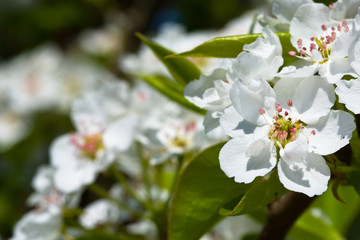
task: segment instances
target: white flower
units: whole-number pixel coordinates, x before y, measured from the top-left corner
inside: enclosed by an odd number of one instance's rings
[[[229,80],[233,80],[240,78],[245,81],[252,79],[259,79],[269,81],[273,79],[278,73],[278,69],[282,66],[283,62],[282,53],[282,47],[278,36],[267,27],[263,28],[263,37],[258,37],[255,42],[244,46],[243,49],[244,51],[239,54],[229,70],[227,75]]]
[[[336,83],[337,87],[335,90],[336,93],[339,97],[339,102],[344,103],[348,109],[356,114],[360,114],[360,107],[357,103],[360,98],[360,15],[354,22],[348,34],[341,36],[337,41],[333,49],[333,55],[337,58],[332,62],[330,64],[330,74],[341,77],[345,75],[349,75],[355,78],[350,80],[341,80]]]
[[[260,17],[260,22],[264,25],[269,25],[272,30],[280,32],[288,32],[290,23],[295,14],[295,13],[300,6],[306,3],[309,3],[313,1],[311,0],[273,0],[272,12],[273,14],[276,18],[269,16],[265,15]]]
[[[234,61],[230,62],[229,69],[227,72],[220,68],[213,71],[211,75],[201,75],[199,80],[192,81],[185,87],[184,92],[185,97],[191,102],[201,108],[208,110],[204,120],[205,131],[208,133],[219,126],[219,120],[223,113],[224,109],[231,105],[229,94],[229,90],[232,86],[234,81],[239,78],[245,81],[252,79],[258,79],[270,81],[277,75],[277,71],[283,63],[282,53],[282,49],[279,38],[268,28],[263,28],[263,37],[259,37],[252,43],[244,46],[244,51],[240,53]]]
[[[3,65],[0,74],[0,81],[6,82],[6,91],[5,93],[8,99],[10,107],[16,112],[26,114],[41,110],[46,110],[57,105],[57,97],[58,83],[54,77],[54,74],[59,67],[63,57],[59,49],[53,46],[47,45],[34,50],[34,51],[20,55],[4,66]]]
[[[4,108],[0,107],[0,133],[1,131],[0,140],[0,152],[8,149],[25,137],[31,131],[32,125],[30,121],[19,114],[15,112],[9,108]]]
[[[108,83],[100,90],[90,93],[79,99],[74,103],[72,115],[77,132],[63,135],[56,139],[52,145],[50,150],[51,156],[51,162],[55,169],[55,183],[58,189],[66,193],[77,191],[82,187],[93,182],[98,173],[108,167],[115,159],[116,153],[127,150],[134,139],[138,118],[135,113],[127,111],[126,106],[128,100],[126,94],[128,90],[125,83],[121,84]]]
[[[103,225],[109,223],[115,223],[119,221],[120,215],[120,211],[118,207],[113,203],[108,200],[102,199],[94,202],[84,208],[84,211],[79,220],[80,220],[81,225],[88,229],[92,229],[100,225]]]
[[[61,209],[55,206],[50,207],[41,211],[34,210],[30,212],[23,216],[21,220],[16,224],[14,230],[14,234],[11,240],[57,240],[61,239],[61,235],[60,230],[62,222],[62,214]]]
[[[35,209],[24,215],[16,225],[14,229],[14,233],[13,240],[55,240],[62,239],[61,229],[62,223],[62,211],[64,206],[76,206],[80,195],[76,194],[69,196],[61,193],[55,188],[53,179],[54,169],[49,166],[41,166],[38,170],[32,182],[35,191],[28,200],[28,202],[31,206],[35,206]]]
[[[298,58],[311,62],[311,68],[307,67],[309,71],[316,72],[318,71],[320,75],[326,77],[330,83],[335,83],[340,80],[343,75],[350,74],[347,61],[348,53],[344,51],[351,44],[349,31],[353,30],[354,19],[339,19],[341,15],[348,15],[339,13],[345,10],[341,4],[335,5],[332,10],[328,7],[322,4],[312,3],[308,3],[300,6],[292,19],[290,27],[291,41],[293,45],[299,53]],[[290,55],[296,56],[296,52],[290,51]],[[353,15],[353,17],[358,18],[358,16]]]
[[[226,110],[220,122],[225,132],[233,138],[222,149],[219,156],[221,169],[230,177],[235,177],[236,182],[250,183],[258,176],[263,176],[274,168],[279,158],[278,169],[280,179],[286,188],[295,191],[302,192],[310,196],[321,194],[326,188],[330,175],[330,171],[321,155],[327,155],[335,152],[347,144],[355,127],[351,114],[341,111],[334,111],[330,109],[334,102],[335,98],[332,85],[322,78],[317,76],[305,78],[283,78],[278,81],[273,89],[265,81],[251,81],[247,84],[241,81],[235,82],[230,94],[233,106]],[[281,156],[276,156],[279,149]]]
[[[229,95],[229,91],[232,85],[232,81],[227,80],[226,75],[226,71],[220,68],[214,70],[211,75],[201,75],[199,79],[192,81],[184,88],[184,92],[185,98],[194,104],[201,108],[208,110],[206,115],[204,121],[205,132],[207,133],[219,126],[219,119],[224,109],[228,107],[231,103]]]

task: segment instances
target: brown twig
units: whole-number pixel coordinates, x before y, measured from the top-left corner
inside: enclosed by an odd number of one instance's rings
[[[259,238],[261,240],[272,240],[274,239],[279,240],[284,239],[287,233],[291,227],[298,218],[309,206],[316,197],[309,197],[301,193],[293,192],[289,192],[288,194],[274,202],[269,205],[267,222],[264,227]]]

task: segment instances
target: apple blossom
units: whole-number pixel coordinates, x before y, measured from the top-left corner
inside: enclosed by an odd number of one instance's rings
[[[50,150],[51,156],[51,162],[55,169],[55,183],[59,190],[68,193],[76,191],[88,184],[92,183],[99,172],[105,169],[115,160],[117,152],[127,150],[130,146],[133,140],[138,119],[135,113],[127,111],[127,85],[123,84],[109,83],[97,91],[88,94],[74,102],[72,116],[77,132],[63,135],[56,139],[53,143]]]
[[[225,133],[233,138],[222,149],[219,156],[221,169],[230,177],[235,177],[236,182],[250,183],[258,176],[263,176],[272,170],[277,163],[280,179],[285,187],[293,191],[302,192],[310,196],[318,195],[325,191],[330,177],[330,172],[322,155],[327,155],[333,153],[348,144],[355,126],[351,114],[341,111],[330,110],[335,100],[333,88],[325,79],[317,76],[306,78],[296,78],[284,77],[275,84],[274,89],[267,83],[263,81],[251,81],[247,84],[240,80],[235,82],[230,92],[233,106],[227,109],[220,121]],[[280,155],[276,155],[279,150]]]

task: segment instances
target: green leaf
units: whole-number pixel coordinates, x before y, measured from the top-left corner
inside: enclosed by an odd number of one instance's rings
[[[360,194],[360,171],[356,171],[355,173],[351,174],[349,180],[350,184],[354,187],[358,194],[359,196]]]
[[[242,35],[219,37],[215,38],[204,43],[200,45],[189,51],[177,54],[169,55],[172,57],[203,57],[226,58],[236,58],[238,54],[242,52],[244,44],[249,44],[255,41],[259,37],[263,34],[250,34],[248,35]],[[276,33],[280,40],[283,50],[283,55],[285,66],[297,60],[297,58],[289,55],[288,52],[295,50],[290,41],[290,33]]]
[[[355,157],[355,161],[356,165],[360,167],[360,149],[359,138],[358,133],[356,128],[353,132],[352,137],[350,140],[350,144],[353,154],[354,159]]]
[[[320,239],[324,240],[331,239],[343,239],[350,225],[359,213],[360,207],[360,198],[356,193],[352,187],[349,186],[345,187],[339,187],[339,194],[346,204],[341,203],[332,196],[331,187],[322,195],[318,197],[308,210],[298,219],[294,226],[290,231],[288,237],[292,239]],[[304,234],[310,234],[314,236],[313,238],[303,237]]]
[[[240,35],[232,36],[218,37],[210,40],[198,46],[191,50],[181,53],[175,55],[173,56],[188,57],[204,57],[227,58],[236,58],[238,54],[242,52],[244,44],[249,44],[255,41],[262,34],[251,34],[247,35]]]
[[[323,220],[319,218],[317,218],[313,215],[309,213],[306,213],[302,215],[301,219],[297,221],[296,225],[291,229],[286,238],[297,240],[301,240],[305,239],[310,240],[329,240],[327,239],[336,240],[343,240],[344,238],[336,229],[329,225]]]
[[[218,157],[219,152],[223,145],[223,142],[207,149],[194,158],[189,164],[181,173],[174,192],[170,207],[169,220],[169,225],[168,227],[170,240],[192,240],[199,239],[205,233],[210,230],[215,223],[223,218],[218,212],[221,207],[227,202],[236,197],[241,195],[248,189],[250,185],[240,184],[229,178],[224,174],[220,168]]]
[[[206,114],[206,110],[200,108],[190,102],[184,97],[183,92],[183,86],[173,82],[165,77],[161,76],[151,76],[137,75],[137,77],[138,77],[154,88],[162,94],[171,100],[178,103],[179,104],[188,109],[200,114],[204,115]]]
[[[224,215],[229,216],[239,215],[248,213],[253,212],[262,208],[283,195],[288,191],[284,187],[280,181],[278,176],[277,171],[273,171],[267,178],[259,178],[258,181],[254,182],[250,188],[246,192],[236,206],[236,207],[230,210],[223,208],[220,210],[220,214]]]
[[[190,61],[186,59],[182,58],[164,58],[175,53],[163,47],[147,38],[143,35],[139,33],[135,34],[140,38],[142,42],[148,46],[154,53],[157,57],[167,68],[176,81],[180,84],[184,86],[189,82],[196,79],[200,78],[201,71]]]

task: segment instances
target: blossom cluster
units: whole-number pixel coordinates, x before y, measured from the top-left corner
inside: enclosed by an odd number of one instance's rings
[[[334,153],[349,143],[355,128],[354,118],[352,114],[336,107],[342,102],[353,114],[360,114],[358,100],[360,99],[358,66],[357,47],[359,40],[360,15],[353,11],[360,6],[359,1],[340,1],[329,6],[308,1],[274,1],[274,14],[277,18],[263,17],[263,23],[268,24],[263,28],[262,35],[254,42],[244,46],[243,51],[225,68],[216,69],[212,74],[203,76],[187,85],[184,92],[187,99],[208,112],[204,121],[205,131],[210,131],[219,127],[232,139],[225,144],[220,153],[219,158],[221,168],[228,177],[233,177],[236,182],[249,183],[259,176],[264,176],[276,167],[281,182],[289,190],[304,193],[309,196],[320,195],[326,190],[331,173],[324,157]],[[271,30],[279,30],[280,26],[289,30],[294,51],[284,53],[279,37]],[[296,60],[290,65],[284,65],[283,54],[288,54]]]
[[[266,178],[272,173],[277,174],[284,187],[288,190],[303,193],[309,196],[320,195],[327,189],[334,170],[330,161],[340,149],[348,145],[356,128],[353,116],[360,113],[360,61],[358,49],[360,45],[360,13],[354,10],[360,8],[360,1],[340,1],[329,6],[306,0],[273,0],[273,17],[264,15],[260,19],[261,29],[257,23],[254,32],[261,32],[255,42],[243,45],[243,50],[235,59],[189,58],[203,72],[198,79],[189,82],[184,88],[184,98],[201,109],[207,110],[203,116],[174,101],[170,100],[134,77],[132,81],[119,79],[104,71],[94,71],[95,67],[77,66],[70,60],[61,72],[64,57],[53,48],[43,50],[30,60],[29,69],[22,71],[5,70],[17,65],[13,63],[0,72],[0,79],[12,79],[11,83],[27,89],[0,87],[0,91],[5,92],[7,106],[16,113],[27,114],[35,108],[47,109],[67,105],[74,130],[58,137],[52,142],[49,151],[50,163],[39,168],[32,182],[35,191],[27,201],[32,208],[15,226],[12,240],[33,239],[70,239],[83,236],[89,231],[99,228],[109,232],[116,232],[120,229],[125,238],[129,235],[142,235],[146,239],[161,239],[162,222],[155,219],[166,212],[172,203],[174,186],[178,183],[179,175],[200,151],[226,140],[217,157],[222,171],[236,182],[248,184],[259,178]],[[218,35],[247,33],[237,28],[238,20],[221,31],[194,33],[187,35],[182,27],[177,25],[165,25],[155,41],[179,52],[184,51]],[[172,76],[148,48],[142,46],[137,54],[129,54],[120,57],[118,63],[121,72],[128,74],[161,76],[169,80]],[[212,235],[230,239],[239,238],[240,230],[232,225],[247,221],[250,227],[258,231],[258,226],[245,217],[225,221],[202,239],[212,239]],[[91,45],[104,40],[101,32],[93,32],[94,40],[90,42],[86,34],[80,40],[87,51],[92,52]],[[278,31],[289,31],[291,50],[280,41]],[[114,47],[111,40],[99,53],[111,52]],[[59,90],[68,87],[77,93],[67,95]],[[117,30],[108,26],[103,33],[111,35]],[[86,195],[97,195],[96,199],[88,201]],[[19,94],[12,98],[12,91],[24,91]],[[57,81],[46,81],[55,77]],[[171,86],[179,87],[174,81]]]

